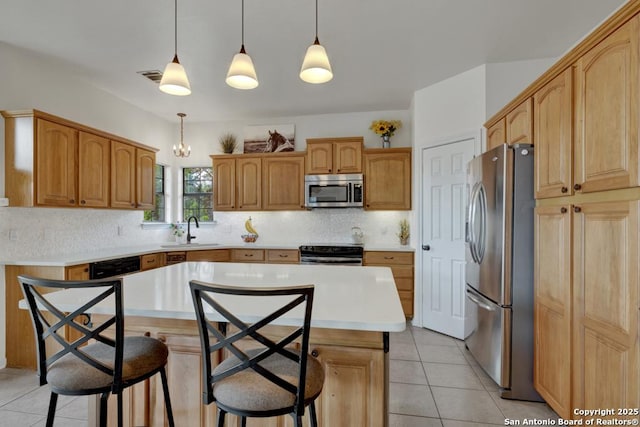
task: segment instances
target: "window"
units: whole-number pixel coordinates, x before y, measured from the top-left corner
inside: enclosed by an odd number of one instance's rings
[[[152,210],[148,210],[144,211],[144,222],[166,222],[166,208],[165,185],[165,167],[156,163],[154,172],[155,200],[155,208]]]
[[[183,168],[183,220],[185,221],[191,216],[195,216],[200,221],[205,222],[209,222],[213,221],[213,171],[211,167],[196,167],[192,168]]]

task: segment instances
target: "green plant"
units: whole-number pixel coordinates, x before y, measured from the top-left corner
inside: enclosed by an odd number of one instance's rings
[[[402,240],[408,239],[410,235],[409,228],[409,224],[408,220],[404,219],[399,222],[400,232],[396,235]]]
[[[219,140],[223,153],[228,154],[233,153],[237,145],[237,141],[235,135],[231,133],[226,133],[221,136]]]

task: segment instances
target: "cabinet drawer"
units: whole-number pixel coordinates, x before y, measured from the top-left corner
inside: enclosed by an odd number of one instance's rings
[[[396,264],[403,265],[413,265],[413,252],[404,252],[382,251],[365,251],[364,256],[364,264],[367,265],[381,264],[386,265]]]
[[[144,271],[157,268],[162,266],[162,254],[158,253],[152,254],[142,255],[140,261],[140,267],[141,271]]]
[[[265,258],[265,251],[260,249],[232,249],[231,254],[231,260],[234,262],[264,262]]]
[[[299,263],[299,250],[267,250],[267,263]]]
[[[218,249],[216,250],[208,250],[188,251],[186,257],[187,261],[198,261],[221,262],[228,262],[230,259],[229,250],[225,249]]]
[[[414,288],[414,283],[413,278],[395,278],[394,280],[398,291],[406,291],[413,292]]]

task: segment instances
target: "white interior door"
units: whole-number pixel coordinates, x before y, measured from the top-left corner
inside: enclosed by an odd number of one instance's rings
[[[422,150],[422,297],[422,319],[424,327],[464,340],[465,329],[465,213],[468,190],[466,186],[466,165],[473,158],[475,142],[475,138],[468,138],[431,148],[426,148]]]

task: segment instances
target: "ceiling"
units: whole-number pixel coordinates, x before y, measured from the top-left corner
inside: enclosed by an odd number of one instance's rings
[[[255,65],[260,86],[246,92],[228,87],[224,81],[232,57],[240,48],[241,0],[178,0],[178,55],[189,76],[193,94],[184,98],[161,93],[155,84],[135,72],[145,70],[162,70],[173,55],[173,0],[117,0],[99,1],[77,0],[2,0],[0,19],[0,41],[66,61],[77,67],[78,74],[96,86],[143,109],[173,121],[178,111],[184,111],[192,121],[206,121],[381,110],[408,109],[415,91],[481,64],[560,56],[622,4],[625,0],[319,0],[319,40],[326,47],[335,77],[327,84],[313,85],[301,81],[298,76],[305,50],[314,40],[314,0],[245,0],[245,46]]]

